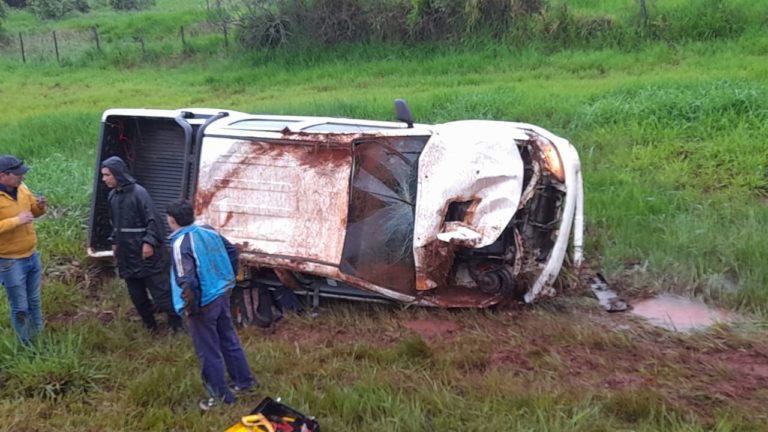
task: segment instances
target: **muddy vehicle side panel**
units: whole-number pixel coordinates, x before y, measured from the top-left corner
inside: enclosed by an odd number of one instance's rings
[[[206,137],[203,141],[195,207],[199,219],[217,228],[220,232],[247,252],[299,258],[338,266],[341,259],[348,207],[351,149],[349,145],[331,146],[315,142],[300,143],[232,138]]]

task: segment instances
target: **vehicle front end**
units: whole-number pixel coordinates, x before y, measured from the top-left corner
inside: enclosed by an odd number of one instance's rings
[[[416,270],[416,286],[420,298],[446,306],[486,306],[514,299],[522,299],[529,303],[540,297],[555,295],[554,284],[565,261],[571,235],[573,239],[573,265],[581,264],[583,248],[583,190],[579,157],[574,147],[566,140],[538,127],[520,123],[485,121],[460,121],[437,126],[437,134],[430,140],[421,156],[414,236],[414,251]]]

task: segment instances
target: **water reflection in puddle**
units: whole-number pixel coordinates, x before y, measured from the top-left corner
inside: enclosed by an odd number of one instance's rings
[[[712,308],[700,301],[674,295],[663,294],[655,298],[644,300],[633,305],[632,313],[645,318],[652,324],[671,330],[684,332],[704,329],[717,322],[727,322],[733,318],[730,313]]]

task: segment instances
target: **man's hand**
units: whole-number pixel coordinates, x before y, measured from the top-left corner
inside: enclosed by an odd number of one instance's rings
[[[44,211],[46,210],[47,204],[47,198],[42,194],[38,194],[37,197],[36,204],[39,210]]]
[[[199,300],[196,298],[196,294],[194,290],[186,286],[182,286],[182,291],[181,296],[184,301],[184,310],[187,316],[200,314]]]
[[[154,250],[153,246],[147,243],[143,243],[142,250],[142,258],[146,260],[154,255]]]
[[[186,306],[194,306],[195,304],[195,299],[194,292],[190,289],[186,288],[182,290],[182,297],[184,301]]]
[[[30,223],[34,220],[34,215],[29,211],[25,211],[18,214],[18,217],[21,225],[24,225]]]

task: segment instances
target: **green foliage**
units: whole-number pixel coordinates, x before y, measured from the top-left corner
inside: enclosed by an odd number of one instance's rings
[[[227,9],[231,15],[236,11],[237,19],[232,20],[237,27],[241,44],[248,49],[284,46],[302,47],[307,45],[393,41],[404,43],[431,41],[470,41],[484,36],[518,46],[540,42],[560,49],[581,46],[611,46],[634,47],[642,40],[704,40],[739,36],[749,27],[763,24],[749,17],[737,0],[707,0],[695,4],[675,4],[652,10],[646,20],[638,22],[637,15],[615,16],[582,9],[573,11],[563,2],[554,3],[541,0],[385,0],[381,2],[358,0],[277,1],[257,0],[243,0],[242,8],[232,4]]]
[[[3,22],[7,16],[7,12],[4,4],[0,2],[0,43],[1,45],[4,41],[4,35]]]
[[[631,392],[622,392],[612,395],[608,400],[603,403],[606,411],[609,415],[617,417],[623,422],[631,424],[636,422],[641,419],[648,420],[655,423],[660,427],[670,420],[670,415],[667,411],[669,406],[660,395],[650,390],[636,390]]]
[[[674,128],[676,133],[700,135],[706,133],[713,133],[742,126],[748,128],[759,128],[768,121],[768,86],[756,86],[752,83],[724,79],[712,82],[700,83],[672,83],[662,86],[634,88],[610,94],[601,95],[598,100],[586,107],[575,121],[582,127],[593,127],[599,125],[614,125],[631,123],[640,123],[645,131],[653,129],[657,132]]]
[[[652,16],[645,29],[654,37],[669,41],[707,40],[733,37],[743,33],[749,23],[748,10],[728,0],[703,0],[692,3],[674,4],[666,9],[661,9]]]
[[[5,31],[3,28],[3,22],[5,19],[7,15],[4,4],[0,2],[0,45],[4,44],[6,42],[5,37]]]
[[[237,39],[240,45],[247,48],[274,48],[281,47],[293,42],[294,34],[309,18],[303,3],[284,1],[278,3],[277,7],[271,7],[258,0],[244,2],[244,9],[240,11],[234,21],[237,29]],[[218,21],[225,24],[229,21],[229,16],[219,17]]]
[[[396,351],[396,356],[401,359],[419,364],[423,363],[428,364],[432,362],[433,358],[433,353],[431,349],[424,339],[418,336],[413,336],[404,339],[398,347]]]
[[[196,374],[198,366],[191,361],[187,368],[181,367],[170,367],[163,363],[139,372],[129,384],[127,390],[131,403],[139,407],[147,408],[154,407],[160,408],[165,407],[177,407],[189,402],[190,395],[201,394],[202,390],[198,382],[195,386],[189,377]]]
[[[90,10],[90,6],[86,0],[28,0],[28,5],[33,14],[40,19],[47,20],[58,20],[73,12],[78,12],[85,13]]]
[[[72,333],[66,333],[61,335],[45,335],[39,338],[29,347],[21,345],[11,338],[5,338],[0,345],[0,378],[4,383],[0,392],[6,398],[21,395],[49,399],[56,399],[68,395],[83,395],[97,390],[100,382],[106,377],[97,360],[90,359],[82,347],[83,336]]]
[[[13,8],[20,9],[25,8],[27,5],[27,0],[4,0],[4,3]]]
[[[113,9],[122,11],[131,10],[140,10],[147,9],[151,8],[155,6],[156,0],[109,0],[110,5]]]

